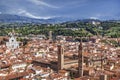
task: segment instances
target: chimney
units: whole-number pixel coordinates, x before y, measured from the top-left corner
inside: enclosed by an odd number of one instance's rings
[[[64,49],[63,45],[59,44],[58,45],[58,71],[62,69],[63,69],[64,65]]]
[[[79,77],[82,77],[83,75],[83,62],[84,60],[82,50],[82,37],[79,45],[79,46],[78,50],[79,48],[78,53],[78,69]]]

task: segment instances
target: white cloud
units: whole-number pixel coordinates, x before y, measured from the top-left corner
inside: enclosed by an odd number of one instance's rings
[[[90,17],[90,19],[98,19],[98,17]]]
[[[0,12],[1,15],[3,13],[1,12]]]
[[[98,19],[102,16],[104,15],[100,14],[94,14],[94,15],[89,18],[92,19]]]
[[[59,7],[52,5],[40,0],[28,0],[31,2],[37,5],[50,7],[51,8],[59,8]]]
[[[48,19],[53,17],[55,16],[47,16],[43,17],[34,15],[31,13],[27,11],[22,9],[17,9],[19,10],[15,12],[19,12],[16,14],[20,15],[32,18],[41,19]]]

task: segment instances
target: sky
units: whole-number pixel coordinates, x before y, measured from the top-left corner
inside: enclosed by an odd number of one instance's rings
[[[84,19],[88,18],[95,19],[120,19],[120,0],[0,0],[0,14],[11,14],[23,16],[30,17],[30,18],[45,19],[56,17],[61,17],[77,19]]]

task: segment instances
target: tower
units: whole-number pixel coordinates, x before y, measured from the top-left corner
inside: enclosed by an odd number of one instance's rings
[[[52,41],[52,31],[49,31],[49,40]]]
[[[78,50],[78,71],[79,77],[82,77],[83,75],[83,64],[84,60],[82,50],[82,39],[81,39]]]
[[[63,69],[64,65],[64,50],[63,45],[59,44],[58,45],[58,70],[59,70]]]
[[[103,64],[104,66],[103,61],[104,63],[104,57],[102,53],[101,58],[101,70],[104,70]]]

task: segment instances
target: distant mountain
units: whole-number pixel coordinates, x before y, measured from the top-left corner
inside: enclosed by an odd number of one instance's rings
[[[11,23],[17,22],[22,23],[30,23],[34,22],[39,23],[43,23],[45,21],[42,19],[35,19],[22,16],[15,15],[7,14],[0,14],[0,22]]]
[[[9,23],[16,23],[14,22],[22,23],[60,23],[68,21],[69,21],[73,20],[69,18],[57,17],[52,18],[48,19],[40,19],[30,18],[22,16],[15,15],[7,14],[0,14],[0,22]]]
[[[10,14],[0,14],[0,22],[5,23],[40,23],[44,24],[49,23],[65,23],[63,22],[67,23],[65,22],[70,23],[82,22],[86,23],[87,22],[91,22],[93,21],[98,22],[102,22],[100,20],[96,19],[85,19],[77,20],[72,18],[62,17],[56,17],[48,19],[39,19],[31,18],[23,16],[14,15]],[[120,20],[109,20],[109,22],[116,22],[120,23]]]
[[[59,23],[71,21],[75,21],[76,19],[65,17],[55,17],[47,20],[50,21],[51,21],[55,23]]]

